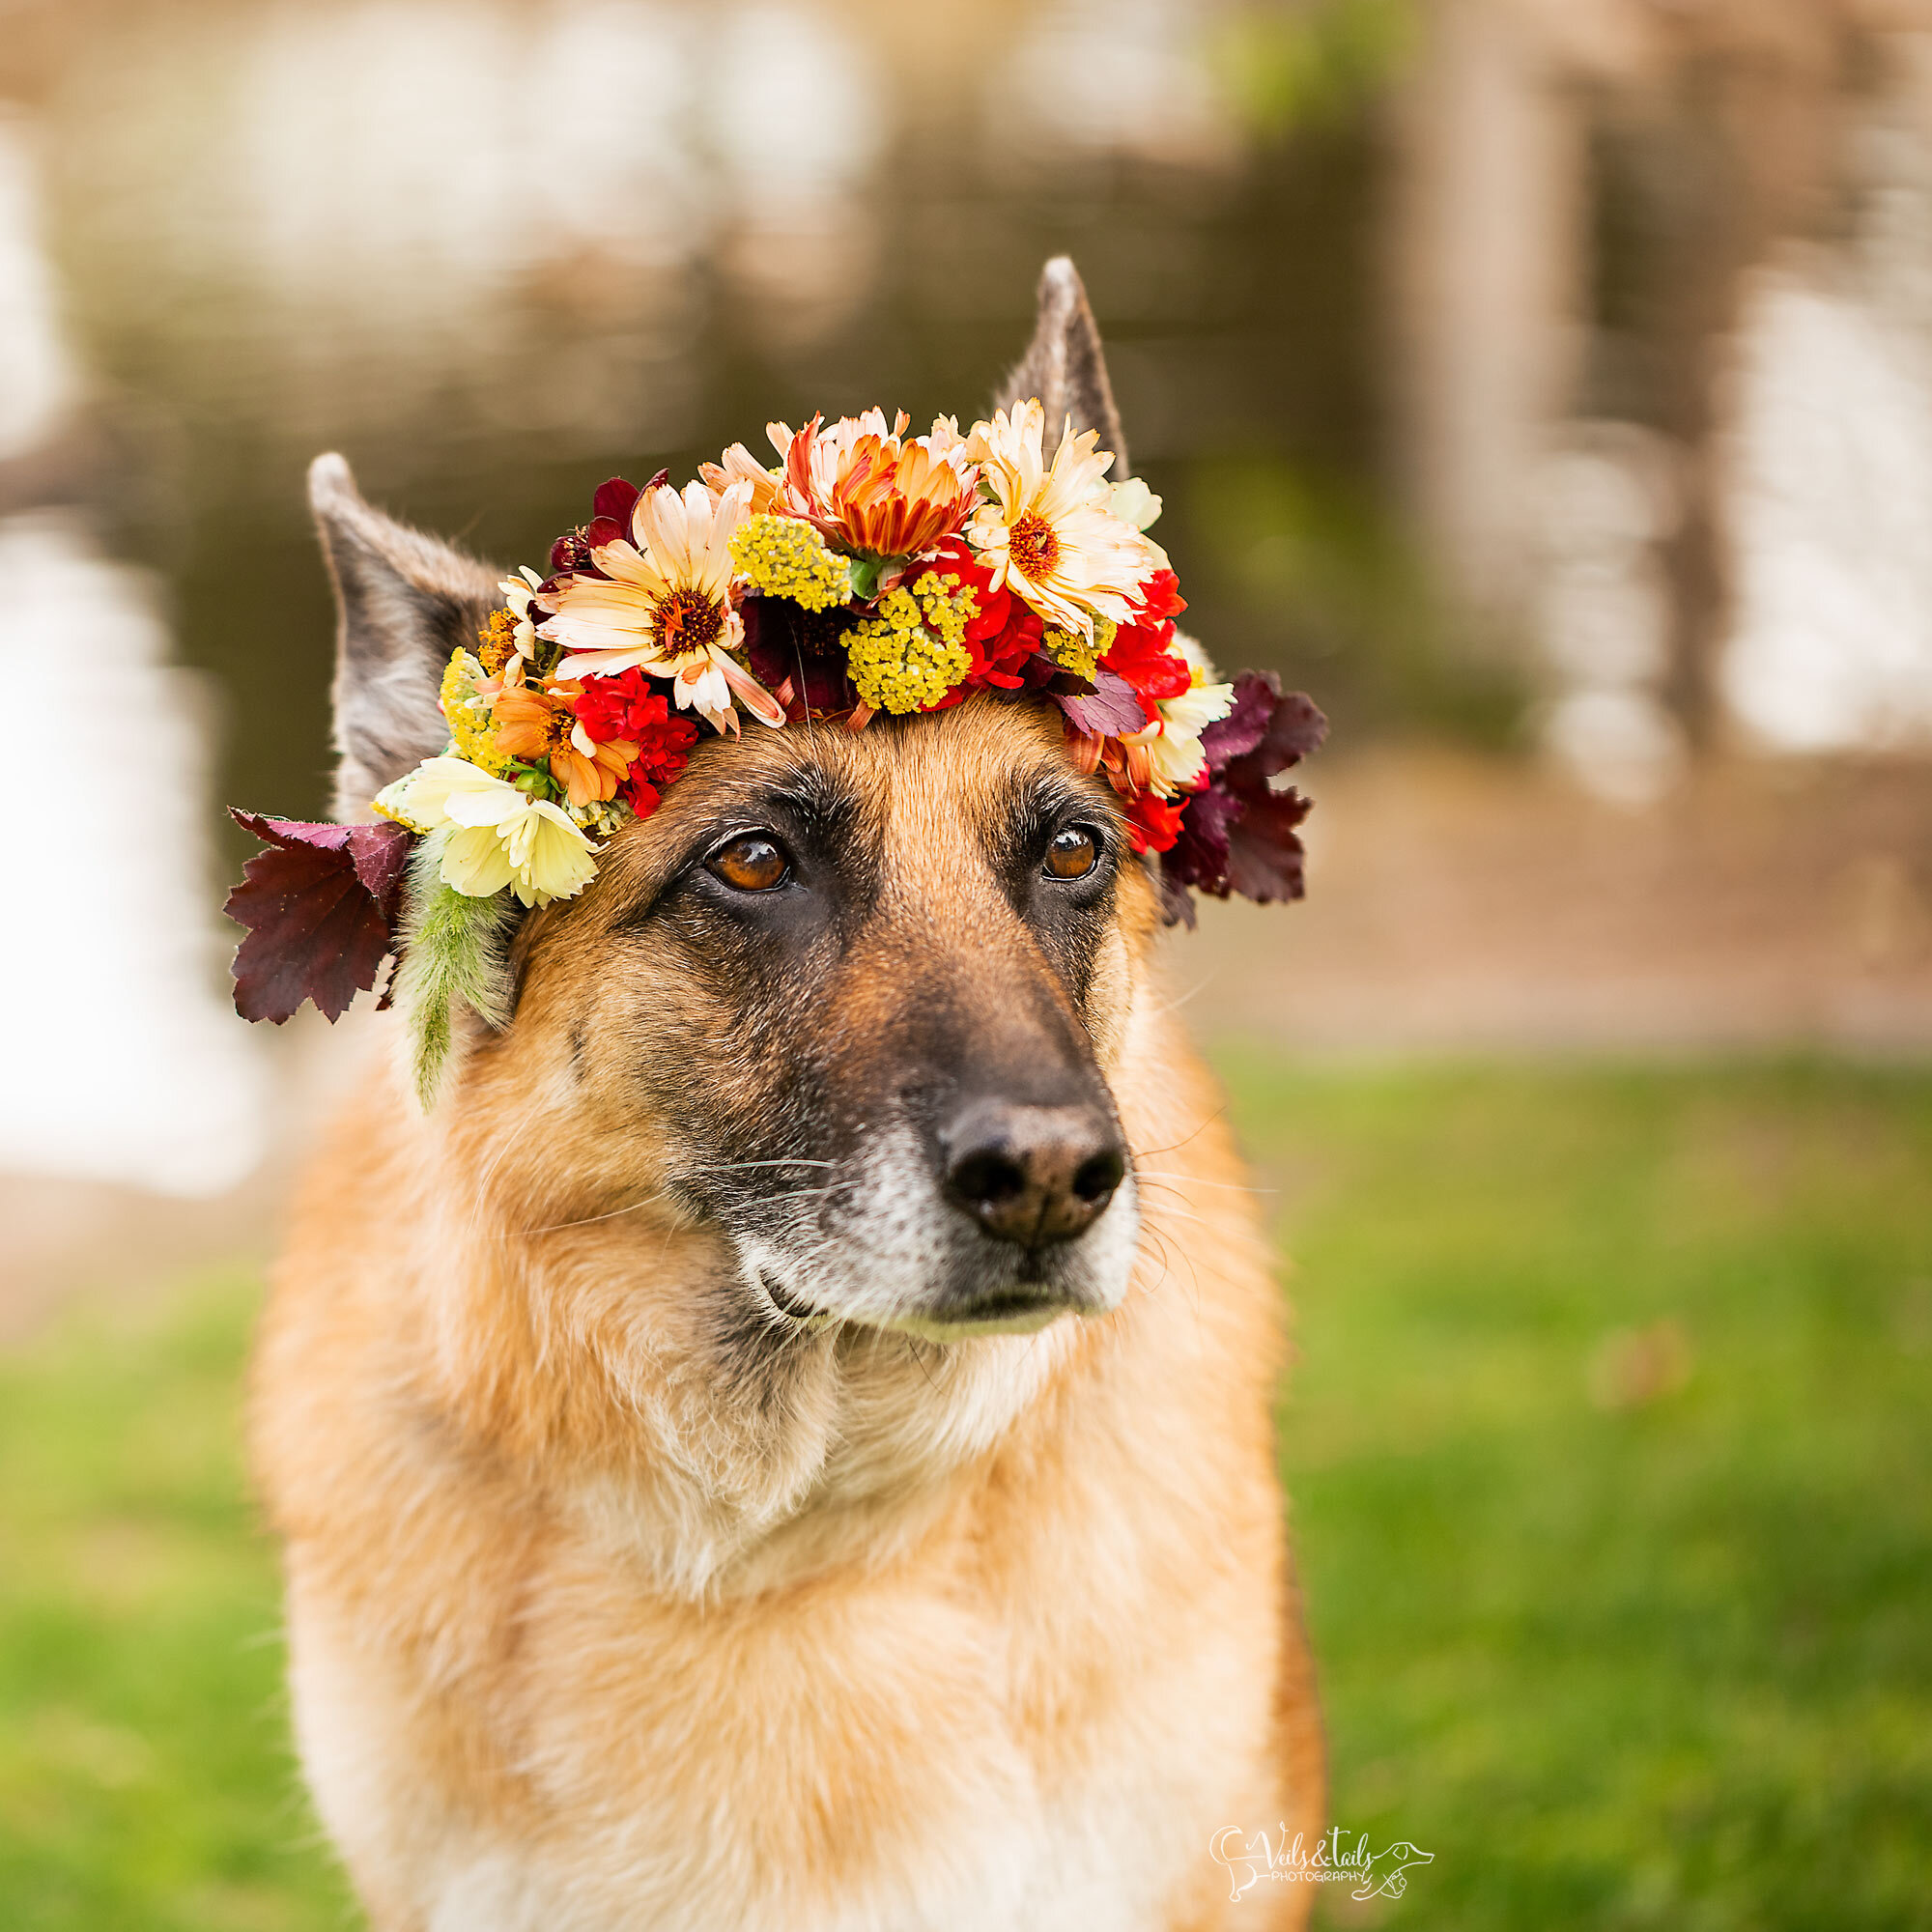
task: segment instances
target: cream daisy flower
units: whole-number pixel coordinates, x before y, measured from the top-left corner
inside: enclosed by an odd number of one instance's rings
[[[701,481],[689,484],[682,494],[667,485],[642,492],[633,509],[633,540],[616,539],[592,553],[603,578],[574,573],[551,594],[552,614],[539,627],[541,635],[564,647],[557,676],[609,676],[634,667],[673,681],[677,705],[698,711],[720,731],[737,730],[734,696],[765,724],[782,725],[784,710],[733,658],[744,633],[732,597],[729,539],[750,508],[753,484],[744,477],[715,495]]]
[[[969,526],[970,542],[993,573],[994,586],[1011,588],[1049,624],[1092,639],[1096,615],[1120,624],[1129,620],[1137,588],[1159,566],[1157,551],[1136,526],[1115,513],[1105,473],[1115,457],[1097,449],[1097,431],[1074,434],[1069,417],[1050,465],[1044,457],[1045,413],[1041,403],[1033,399],[976,425],[964,447],[968,458],[980,466],[980,483],[992,497],[978,508]]]

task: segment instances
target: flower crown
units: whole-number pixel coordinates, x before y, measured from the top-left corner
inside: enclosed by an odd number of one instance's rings
[[[679,492],[662,471],[641,489],[613,478],[595,492],[592,519],[553,545],[548,577],[526,568],[507,579],[474,647],[453,652],[440,683],[449,745],[376,795],[377,825],[312,825],[236,812],[271,848],[251,861],[226,910],[249,930],[236,955],[237,1009],[247,1018],[285,1021],[307,997],[332,1021],[395,954],[416,1024],[419,1085],[432,1094],[458,999],[500,1020],[481,958],[522,906],[573,897],[594,877],[601,839],[655,811],[705,728],[735,737],[744,711],[764,727],[833,718],[859,731],[877,715],[943,711],[975,693],[1057,706],[1074,765],[1110,780],[1133,849],[1157,856],[1169,918],[1192,918],[1188,888],[1265,901],[1302,896],[1301,797],[1268,782],[1322,742],[1322,714],[1266,671],[1221,682],[1201,647],[1175,626],[1185,606],[1166,554],[1148,534],[1161,504],[1142,480],[1107,481],[1115,457],[1066,421],[1049,457],[1045,410],[1036,399],[996,413],[962,437],[952,417],[916,439],[877,409],[830,424],[768,425],[776,467],[737,443]]]

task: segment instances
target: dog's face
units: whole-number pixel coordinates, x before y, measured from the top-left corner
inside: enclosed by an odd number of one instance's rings
[[[1105,783],[1075,772],[1050,711],[980,697],[932,717],[788,726],[703,744],[654,817],[615,836],[583,895],[526,919],[506,968],[515,978],[513,1019],[501,1033],[474,1023],[445,1108],[474,1173],[557,1227],[659,1208],[709,1232],[740,1315],[791,1332],[846,1323],[947,1339],[1036,1327],[1067,1311],[1104,1312],[1123,1298],[1137,1243],[1133,1177],[1108,1079],[1127,1023],[1136,957],[1157,922],[1157,895],[1145,864],[1131,855]],[[312,472],[312,490],[343,612],[336,696],[340,814],[359,817],[379,787],[443,746],[435,692],[452,648],[469,643],[496,597],[496,574],[363,504],[338,458]],[[1037,332],[1004,399],[1037,395],[1125,458],[1092,319],[1069,263],[1048,265]]]
[[[1037,707],[979,700],[939,716],[868,726],[761,729],[705,746],[654,818],[613,839],[590,891],[529,921],[513,1027],[473,1053],[469,1079],[486,1078],[493,1056],[514,1058],[519,1087],[550,1095],[547,1148],[577,1211],[604,1211],[653,1191],[669,1195],[729,1240],[748,1298],[784,1321],[835,1319],[949,1337],[1038,1325],[1061,1312],[1108,1310],[1122,1298],[1137,1240],[1132,1178],[1105,1070],[1126,1021],[1131,957],[1158,917],[1145,867],[1131,856],[1104,785],[1070,767],[1056,722]]]

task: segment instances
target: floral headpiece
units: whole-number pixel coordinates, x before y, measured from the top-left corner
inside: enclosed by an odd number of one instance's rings
[[[307,997],[332,1021],[392,956],[416,1026],[418,1085],[432,1096],[458,1000],[498,1021],[501,997],[478,964],[522,906],[575,896],[595,875],[600,840],[655,811],[705,729],[735,737],[744,712],[765,727],[833,718],[859,731],[877,715],[943,711],[975,693],[1057,706],[1074,765],[1109,778],[1133,849],[1156,856],[1170,918],[1193,919],[1187,889],[1267,901],[1302,896],[1301,796],[1268,782],[1321,744],[1326,724],[1315,704],[1264,671],[1221,682],[1201,647],[1175,626],[1185,606],[1165,554],[1148,534],[1161,504],[1142,480],[1107,481],[1115,457],[1066,421],[1049,457],[1044,407],[1027,400],[960,434],[950,417],[916,439],[877,409],[833,423],[769,424],[776,467],[737,443],[679,492],[662,471],[641,489],[614,478],[596,491],[592,519],[553,545],[549,572],[510,576],[474,646],[454,651],[440,683],[449,745],[376,795],[377,825],[312,825],[236,812],[270,848],[251,861],[226,910],[249,930],[234,960],[238,1009],[246,1018],[285,1021]]]

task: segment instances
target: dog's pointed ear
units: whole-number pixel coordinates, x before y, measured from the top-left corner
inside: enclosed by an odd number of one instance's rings
[[[363,501],[346,460],[334,453],[318,456],[309,471],[309,496],[337,597],[339,629],[333,694],[335,745],[339,754],[334,808],[338,819],[365,818],[374,793],[444,747],[449,733],[438,704],[441,674],[458,645],[472,647],[496,597],[500,573],[392,520]]]
[[[1076,431],[1098,430],[1100,448],[1113,450],[1116,460],[1109,478],[1118,482],[1130,474],[1127,454],[1097,328],[1080,277],[1069,256],[1056,256],[1045,263],[1038,285],[1037,329],[1028,350],[1000,390],[997,406],[1004,409],[1034,396],[1044,405],[1049,454],[1059,440],[1063,418],[1070,415]]]

